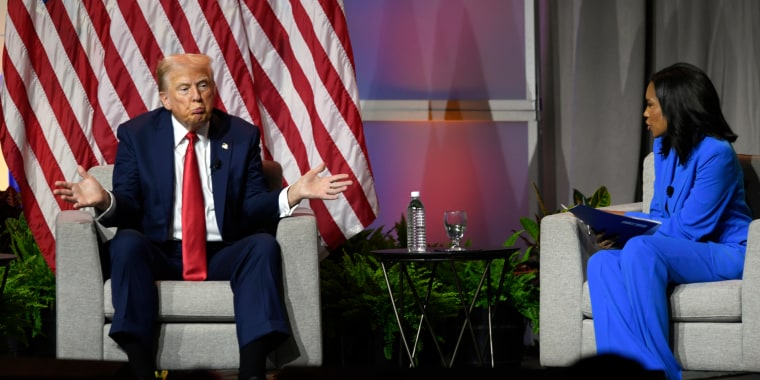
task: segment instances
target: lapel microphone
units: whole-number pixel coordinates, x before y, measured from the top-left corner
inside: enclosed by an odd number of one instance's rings
[[[220,168],[221,166],[221,161],[222,160],[218,159],[217,160],[213,162],[210,168],[213,170],[216,170]],[[670,192],[672,192],[671,190]]]

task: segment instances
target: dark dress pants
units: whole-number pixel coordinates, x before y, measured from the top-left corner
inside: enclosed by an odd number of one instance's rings
[[[270,234],[258,233],[231,243],[212,242],[207,244],[208,281],[229,281],[233,292],[235,319],[239,347],[272,333],[288,336],[290,331],[283,301],[281,251],[276,239]],[[122,339],[138,340],[146,348],[153,348],[158,309],[156,280],[182,280],[182,265],[181,242],[173,241],[158,243],[148,240],[142,233],[135,230],[120,229],[109,243],[111,263],[111,280],[114,314],[109,335],[120,344]]]

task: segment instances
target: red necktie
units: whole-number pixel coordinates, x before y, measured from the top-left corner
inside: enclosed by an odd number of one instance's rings
[[[206,280],[207,274],[206,251],[206,222],[202,189],[197,160],[194,148],[194,144],[197,136],[194,132],[190,132],[186,135],[188,143],[184,164],[182,195],[182,241],[183,263],[183,276],[185,280],[196,281]]]

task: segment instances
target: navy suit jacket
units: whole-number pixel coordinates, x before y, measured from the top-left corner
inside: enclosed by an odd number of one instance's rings
[[[116,204],[114,212],[102,218],[101,222],[104,226],[135,229],[143,232],[150,240],[161,242],[170,238],[174,197],[182,191],[174,187],[174,139],[170,112],[162,107],[138,116],[120,125],[117,131],[118,145],[113,174],[113,192]],[[210,142],[211,179],[216,216],[222,238],[226,241],[233,241],[247,235],[273,226],[279,218],[278,192],[269,192],[263,175],[260,145],[260,133],[258,128],[242,119],[214,109],[210,122],[208,135]]]

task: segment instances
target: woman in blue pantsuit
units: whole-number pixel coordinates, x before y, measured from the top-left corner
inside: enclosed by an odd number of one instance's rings
[[[638,361],[647,369],[663,371],[668,379],[681,379],[681,367],[669,346],[669,323],[667,289],[668,285],[742,278],[747,236],[751,215],[745,200],[742,169],[731,145],[737,138],[723,117],[717,93],[709,78],[699,69],[689,64],[678,63],[657,72],[651,78],[646,91],[646,108],[643,115],[654,138],[655,168],[654,193],[649,213],[625,213],[660,221],[661,225],[653,235],[640,236],[629,240],[622,249],[601,250],[590,258],[587,271],[598,354],[616,354]]]

